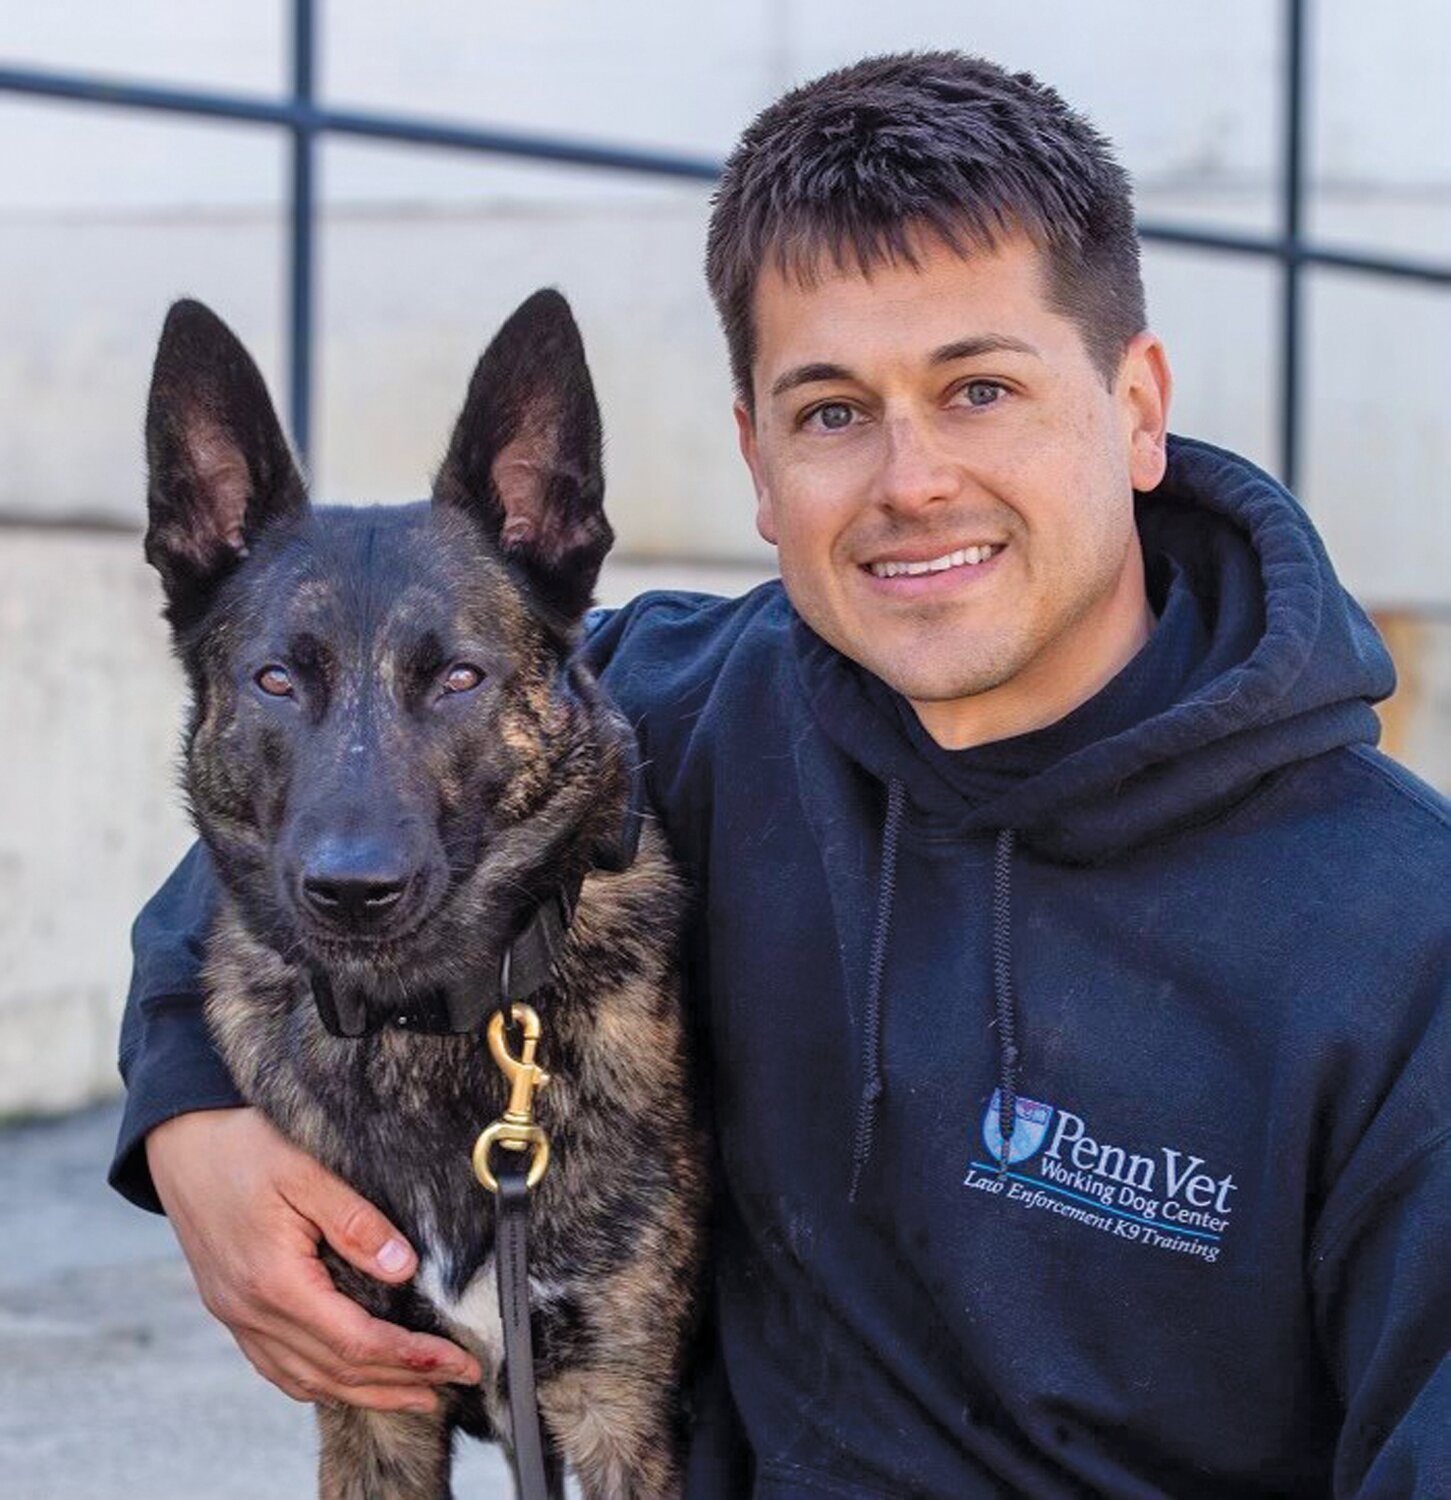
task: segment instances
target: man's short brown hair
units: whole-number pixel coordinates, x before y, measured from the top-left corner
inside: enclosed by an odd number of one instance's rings
[[[714,201],[707,246],[707,281],[724,328],[737,392],[752,405],[751,368],[755,352],[752,307],[757,277],[769,257],[783,274],[809,284],[824,262],[864,272],[889,261],[913,264],[912,235],[927,230],[961,253],[993,248],[1005,234],[1023,231],[1045,256],[1048,303],[1078,325],[1090,357],[1111,386],[1127,343],[1147,323],[1130,183],[1106,139],[1049,88],[1027,73],[1011,74],[987,61],[951,51],[877,56],[831,72],[786,94],[753,120],[730,156]]]

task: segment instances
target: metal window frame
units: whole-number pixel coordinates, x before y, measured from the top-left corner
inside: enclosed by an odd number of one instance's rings
[[[0,92],[94,106],[163,113],[281,129],[290,133],[288,410],[293,441],[305,464],[311,446],[316,275],[316,154],[320,138],[338,136],[674,179],[714,182],[722,169],[719,161],[668,152],[611,145],[605,142],[457,124],[406,114],[330,108],[318,103],[315,92],[319,5],[316,0],[291,0],[291,95],[274,99],[216,91],[189,90],[41,69],[0,67]],[[1273,261],[1280,266],[1279,477],[1292,490],[1299,476],[1303,430],[1304,272],[1316,267],[1451,288],[1451,264],[1333,248],[1305,239],[1307,132],[1307,0],[1283,0],[1284,53],[1279,231],[1273,234],[1229,232],[1207,227],[1140,221],[1139,234],[1144,241]]]

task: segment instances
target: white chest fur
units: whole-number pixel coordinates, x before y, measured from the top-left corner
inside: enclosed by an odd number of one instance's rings
[[[419,1291],[427,1298],[456,1340],[466,1344],[480,1360],[488,1374],[495,1374],[503,1363],[503,1336],[494,1259],[491,1255],[456,1299],[445,1293],[447,1261],[425,1247],[414,1283]]]
[[[437,1248],[437,1236],[425,1230],[421,1237],[419,1269],[415,1278],[415,1287],[431,1303],[454,1340],[467,1345],[480,1360],[489,1376],[497,1373],[503,1365],[503,1337],[495,1257],[490,1254],[458,1296],[452,1296],[444,1289],[452,1279],[452,1258]],[[539,1309],[562,1294],[563,1288],[554,1283],[529,1277],[530,1307]]]

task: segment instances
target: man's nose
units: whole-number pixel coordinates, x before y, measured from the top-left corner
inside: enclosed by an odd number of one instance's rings
[[[879,502],[887,508],[902,513],[916,512],[940,500],[951,498],[960,486],[960,476],[926,417],[916,414],[900,414],[886,420],[882,461],[878,478]]]

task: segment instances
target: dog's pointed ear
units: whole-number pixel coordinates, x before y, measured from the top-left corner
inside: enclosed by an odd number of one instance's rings
[[[149,521],[145,545],[146,556],[162,576],[171,622],[179,627],[202,611],[213,587],[247,551],[248,545],[269,522],[307,507],[305,489],[257,367],[234,333],[202,303],[185,299],[174,304],[166,319],[154,364],[146,422]]]
[[[472,515],[511,565],[519,569],[545,604],[573,622],[588,608],[601,563],[614,538],[603,512],[603,477],[599,412],[580,335],[566,300],[555,290],[537,291],[511,315],[479,360],[434,489],[434,504],[460,506]]]

